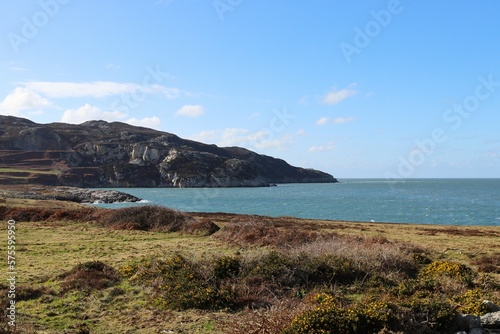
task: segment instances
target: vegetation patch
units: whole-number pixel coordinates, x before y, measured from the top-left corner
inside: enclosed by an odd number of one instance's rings
[[[175,232],[180,231],[191,218],[185,213],[172,209],[164,207],[148,205],[149,206],[139,206],[124,208],[113,210],[106,210],[99,220],[100,225],[109,226],[117,229],[151,231],[168,232]]]
[[[194,308],[199,309],[206,309],[210,310],[228,308],[234,298],[231,290],[227,287],[223,285],[219,279],[211,279],[203,274],[199,267],[180,255],[175,255],[164,260],[156,259],[145,263],[138,267],[137,271],[131,279],[135,283],[152,290],[151,295],[154,305],[161,309],[185,310]],[[221,261],[219,259],[215,264],[220,265]]]
[[[287,247],[299,245],[318,240],[328,237],[328,233],[321,233],[317,231],[313,231],[302,229],[290,224],[285,227],[278,226],[278,223],[254,219],[242,221],[234,221],[226,225],[216,236],[221,240],[239,245],[274,246]]]
[[[81,290],[85,291],[97,289],[103,289],[112,286],[120,281],[119,273],[112,267],[100,261],[92,261],[79,264],[68,272],[61,275],[60,278],[64,280],[61,285],[63,291],[74,290]]]
[[[494,253],[490,255],[485,255],[473,260],[472,264],[476,265],[478,269],[480,272],[500,274],[500,253]]]
[[[438,260],[431,263],[423,268],[420,273],[421,277],[425,279],[435,279],[441,277],[447,277],[457,281],[465,284],[472,285],[473,281],[475,277],[475,274],[471,268],[465,265],[449,261]]]

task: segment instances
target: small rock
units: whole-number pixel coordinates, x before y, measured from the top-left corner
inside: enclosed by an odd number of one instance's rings
[[[500,306],[499,306],[492,302],[487,300],[485,300],[481,303],[485,306],[487,312],[491,313],[492,312],[496,312],[500,311]]]
[[[494,312],[488,313],[480,317],[482,326],[485,328],[500,329],[500,311],[496,311],[498,312]]]
[[[469,330],[476,328],[481,328],[481,321],[480,317],[468,314],[459,314],[456,319],[456,323],[460,329]]]
[[[468,334],[483,334],[483,330],[479,328],[474,328],[470,330]]]

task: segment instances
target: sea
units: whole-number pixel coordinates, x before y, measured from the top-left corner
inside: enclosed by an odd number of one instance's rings
[[[316,184],[280,184],[270,187],[246,188],[115,188],[119,190],[136,196],[144,200],[133,204],[118,203],[97,205],[111,208],[135,205],[155,204],[189,212],[218,212],[261,215],[276,217],[281,216],[290,216],[304,218],[369,222],[386,222],[447,225],[490,226],[500,226],[500,179],[483,179],[339,179],[340,183]]]

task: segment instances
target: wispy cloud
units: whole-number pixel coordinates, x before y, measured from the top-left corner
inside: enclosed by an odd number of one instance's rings
[[[356,117],[340,117],[332,120],[333,123],[336,124],[341,124],[351,122],[356,120]]]
[[[331,151],[335,149],[335,144],[333,143],[326,143],[328,144],[317,146],[313,146],[309,148],[309,152],[320,152]]]
[[[90,97],[101,98],[115,95],[141,93],[156,95],[162,95],[167,98],[175,98],[194,95],[178,88],[167,87],[159,84],[149,85],[141,85],[133,83],[123,83],[104,81],[99,81],[82,83],[66,82],[52,82],[32,81],[20,83],[25,87],[35,92],[51,98],[84,97]]]
[[[354,117],[340,117],[331,119],[327,117],[322,117],[316,121],[316,125],[320,126],[325,125],[331,122],[331,123],[336,124],[342,124],[354,121],[358,118]]]
[[[12,93],[8,94],[0,104],[0,113],[4,114],[15,115],[20,115],[20,111],[27,110],[38,111],[42,109],[53,107],[53,104],[47,99],[41,96],[35,92],[27,88],[17,87]]]
[[[180,109],[176,111],[176,115],[179,116],[189,117],[193,118],[194,117],[198,117],[204,114],[204,109],[202,105],[185,105],[180,108]]]
[[[316,125],[324,125],[328,123],[329,122],[329,118],[327,117],[322,117],[316,121]]]
[[[352,84],[351,84],[346,88],[338,90],[335,86],[323,97],[323,102],[326,104],[331,105],[335,105],[352,96],[356,95],[359,92],[353,88],[357,85],[354,83]]]

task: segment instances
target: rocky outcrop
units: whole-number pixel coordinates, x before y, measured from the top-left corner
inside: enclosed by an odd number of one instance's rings
[[[332,183],[337,181],[332,175],[315,170],[294,167],[282,160],[263,155],[238,147],[219,147],[183,139],[173,134],[116,122],[92,121],[77,125],[54,123],[43,125],[24,119],[8,116],[0,116],[0,167],[9,167],[10,171],[0,173],[0,183],[31,183],[85,187],[220,187],[267,186],[274,183]],[[24,177],[9,175],[16,172],[25,173]]]
[[[114,190],[107,190],[87,189],[63,186],[59,187],[32,186],[30,187],[23,187],[6,190],[0,193],[1,197],[43,200],[57,200],[74,202],[79,203],[109,203],[132,202],[137,202],[142,199],[129,194]]]
[[[460,331],[455,332],[458,334],[490,334],[496,333],[500,334],[500,311],[498,311],[499,307],[491,302],[485,300],[483,303],[489,311],[492,310],[498,310],[496,311],[490,312],[481,316],[477,316],[466,314],[458,315],[455,322],[457,327]]]

